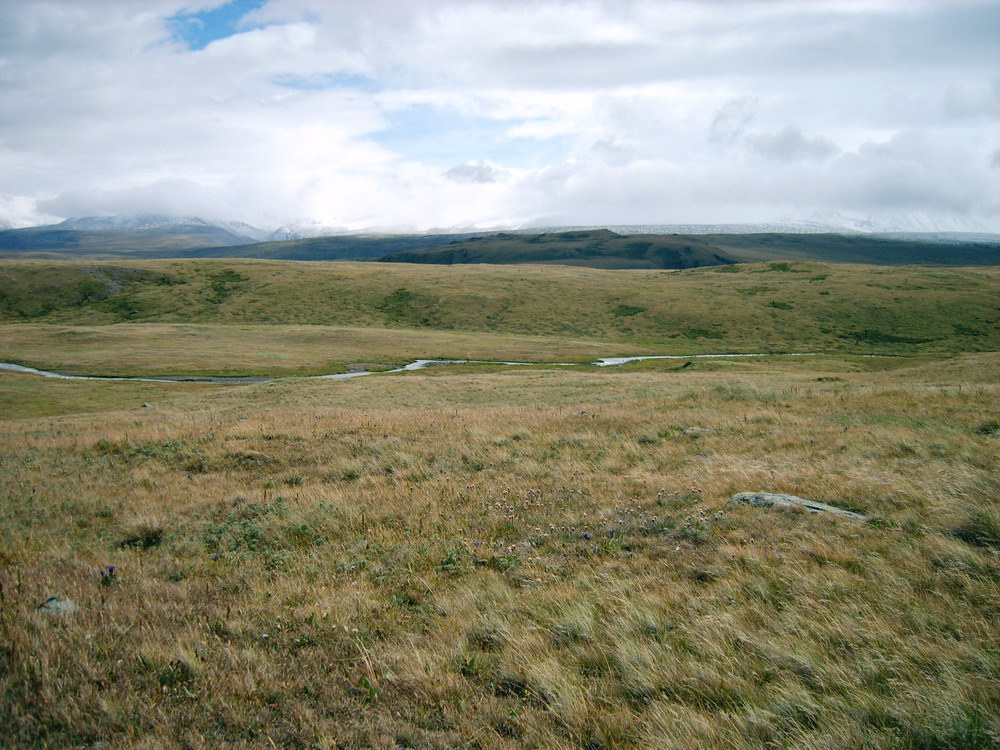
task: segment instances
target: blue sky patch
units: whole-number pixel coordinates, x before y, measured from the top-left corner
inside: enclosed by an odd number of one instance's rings
[[[247,14],[263,6],[266,0],[232,0],[223,5],[203,12],[176,15],[168,20],[170,28],[175,38],[185,42],[191,50],[201,50],[214,41],[228,37],[247,30],[239,25],[240,20]]]
[[[343,89],[350,89],[367,93],[377,93],[383,90],[383,86],[376,80],[363,75],[343,73],[330,73],[317,75],[300,76],[292,74],[276,76],[271,80],[275,84],[287,88],[304,91],[318,91],[338,88]]]
[[[446,168],[465,162],[487,160],[504,166],[528,168],[545,166],[565,159],[572,140],[563,136],[539,140],[534,138],[511,138],[505,134],[509,128],[523,121],[519,119],[493,119],[463,115],[452,110],[426,104],[386,115],[391,124],[385,129],[372,135],[371,139],[402,157]]]

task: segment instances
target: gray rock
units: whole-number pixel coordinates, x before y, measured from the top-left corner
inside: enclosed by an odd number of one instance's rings
[[[729,499],[728,503],[749,505],[756,507],[801,507],[812,513],[828,512],[860,520],[867,520],[867,516],[830,505],[790,495],[784,494],[757,492],[743,492],[735,495]]]
[[[699,438],[705,435],[713,434],[717,431],[707,428],[693,426],[683,430],[682,434],[695,439]]]
[[[57,596],[52,596],[45,600],[42,604],[38,606],[38,609],[45,612],[57,614],[68,614],[77,611],[79,608],[77,604],[70,599]]]

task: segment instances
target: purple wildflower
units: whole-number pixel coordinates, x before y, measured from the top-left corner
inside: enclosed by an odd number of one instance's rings
[[[116,581],[116,566],[112,565],[109,565],[100,569],[101,584],[105,586],[110,586]]]

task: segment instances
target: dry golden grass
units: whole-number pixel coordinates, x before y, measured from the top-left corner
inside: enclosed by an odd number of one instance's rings
[[[386,748],[396,747],[561,748],[995,748],[1000,704],[999,416],[1000,356],[981,354],[937,362],[824,358],[706,363],[680,370],[666,361],[615,370],[443,370],[342,381],[287,381],[235,388],[152,385],[161,397],[120,392],[119,410],[84,414],[61,396],[63,415],[0,422],[1,611],[0,730],[3,746]],[[872,522],[726,505],[731,493],[756,489],[787,492],[866,512]],[[69,597],[81,608],[58,616],[36,609],[50,595]],[[696,440],[680,432],[693,424],[716,431]],[[23,377],[1,376],[0,392],[25,385]],[[124,384],[78,383],[81,395]],[[36,379],[39,393],[60,384]]]
[[[512,361],[589,361],[623,351],[619,343],[539,336],[527,337],[485,333],[298,325],[121,324],[94,326],[61,326],[38,324],[0,325],[0,354],[5,360],[68,374],[127,376],[136,375],[254,375],[282,377],[344,372],[352,364],[394,367],[419,359],[498,359]],[[649,348],[627,348],[628,355],[657,353]]]

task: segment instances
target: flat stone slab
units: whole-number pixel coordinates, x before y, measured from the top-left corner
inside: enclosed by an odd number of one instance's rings
[[[830,505],[787,494],[756,492],[743,492],[735,495],[729,499],[728,503],[749,505],[755,507],[801,507],[812,513],[827,512],[860,520],[867,520],[867,516]]]
[[[60,614],[68,614],[77,611],[79,608],[77,604],[70,599],[57,596],[52,596],[47,599],[37,607],[38,610],[49,613]]]

